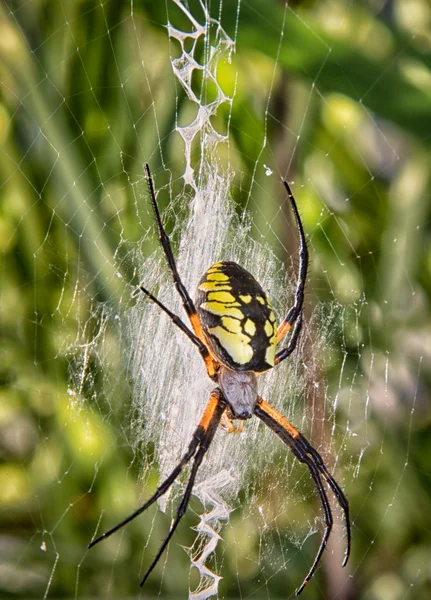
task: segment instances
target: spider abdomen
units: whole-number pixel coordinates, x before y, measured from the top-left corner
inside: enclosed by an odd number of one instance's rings
[[[234,262],[224,261],[215,264],[207,270],[199,283],[196,299],[196,308],[202,328],[211,351],[218,361],[232,370],[262,372],[274,366],[277,332],[276,319],[267,296],[261,286],[249,272]]]

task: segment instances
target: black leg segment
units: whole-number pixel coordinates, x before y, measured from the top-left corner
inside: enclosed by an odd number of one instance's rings
[[[175,325],[181,329],[187,336],[198,348],[204,360],[209,356],[209,352],[207,348],[203,343],[187,326],[182,320],[181,318],[171,311],[161,302],[152,294],[147,290],[146,290],[141,283],[138,287],[138,290],[143,293],[160,308],[166,313]]]
[[[277,342],[281,341],[294,324],[296,325],[297,319],[301,316],[304,298],[304,294],[307,276],[309,258],[307,244],[303,227],[295,199],[287,182],[283,181],[286,190],[291,204],[295,219],[299,236],[299,267],[296,291],[294,304],[283,321],[280,325],[277,332]],[[294,328],[291,335],[288,348],[277,353],[276,358],[276,364],[287,358],[295,350],[301,327],[301,323]]]
[[[322,477],[332,491],[344,513],[347,534],[345,557],[341,566],[345,566],[349,558],[351,545],[351,528],[348,502],[342,490],[328,471],[320,455],[305,438],[287,419],[260,397],[255,409],[255,414],[278,435],[283,442],[288,446],[299,461],[307,465],[319,495],[324,515],[325,525],[324,533],[318,550],[312,565],[303,582],[296,592],[298,596],[314,574],[329,539],[333,524],[333,518],[328,498],[322,481]]]
[[[177,269],[175,260],[173,255],[169,238],[164,229],[161,218],[156,198],[155,191],[149,165],[145,163],[145,171],[146,171],[148,187],[158,229],[160,242],[172,274],[175,286],[181,298],[187,314],[190,317],[196,313],[196,311],[192,300],[187,290],[182,282]]]
[[[194,459],[188,483],[183,497],[178,508],[176,517],[163,543],[141,582],[142,586],[157,563],[176,529],[187,508],[199,467],[208,448],[213,438],[222,415],[226,407],[221,391],[217,387],[211,394],[209,401],[201,420],[193,435],[187,451],[182,458],[180,462],[147,502],[121,522],[91,542],[87,548],[90,548],[109,537],[141,514],[166,492],[189,462]]]

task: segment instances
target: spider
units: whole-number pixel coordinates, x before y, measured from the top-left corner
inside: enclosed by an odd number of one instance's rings
[[[242,422],[256,415],[290,448],[296,458],[307,466],[319,496],[324,516],[325,527],[321,542],[309,571],[296,593],[300,594],[315,572],[329,539],[333,524],[331,508],[323,482],[330,488],[344,513],[347,535],[345,556],[341,566],[346,566],[350,553],[351,531],[348,502],[343,492],[326,467],[320,454],[293,425],[258,394],[257,377],[287,359],[296,348],[302,325],[302,311],[308,264],[308,253],[305,235],[295,199],[287,182],[283,181],[295,217],[299,238],[299,269],[294,304],[281,324],[277,328],[275,316],[265,292],[253,276],[238,264],[230,261],[218,262],[209,268],[199,282],[195,304],[192,300],[179,275],[169,239],[162,223],[150,170],[147,163],[145,167],[150,197],[156,220],[161,245],[190,324],[191,330],[181,318],[172,312],[140,284],[138,289],[159,307],[198,349],[206,367],[207,375],[218,385],[211,393],[208,403],[187,450],[179,463],[148,501],[120,523],[91,542],[89,548],[107,538],[141,514],[166,492],[189,462],[193,460],[189,479],[171,527],[158,552],[141,581],[143,586],[168,544],[186,511],[199,467],[220,423],[230,431],[241,430],[232,423],[233,418]],[[277,351],[277,345],[290,332],[286,347]]]

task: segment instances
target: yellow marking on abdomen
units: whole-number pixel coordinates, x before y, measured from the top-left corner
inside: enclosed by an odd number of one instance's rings
[[[254,322],[249,319],[247,319],[244,325],[244,329],[246,333],[252,336],[254,336],[256,332],[256,326]]]
[[[223,327],[229,331],[233,333],[240,334],[242,333],[240,320],[230,317],[223,316],[221,319]]]
[[[211,301],[216,301],[222,303],[235,303],[236,299],[231,293],[223,291],[218,291],[216,292],[212,292],[208,294],[208,300]],[[240,305],[237,302],[236,305]]]
[[[252,296],[250,295],[239,295],[239,297],[241,300],[243,302],[247,304],[252,300]]]
[[[266,303],[264,298],[260,296],[256,296],[257,301],[262,305],[265,305]]]
[[[271,344],[266,350],[265,355],[265,362],[270,365],[273,366],[275,365],[275,354],[276,346],[275,344]]]
[[[243,334],[230,333],[222,327],[218,326],[213,328],[209,328],[209,333],[217,338],[223,348],[237,364],[246,364],[253,358],[253,350],[249,343],[250,339],[249,337]]]
[[[265,321],[264,330],[268,338],[272,336],[274,332],[273,327],[269,320]]]
[[[206,271],[206,273],[220,272],[220,268],[222,267],[222,263],[217,263],[213,265]]]
[[[243,319],[243,313],[237,308],[231,306],[227,306],[221,303],[217,302],[205,302],[201,304],[200,309],[206,310],[206,311],[218,316],[230,316],[239,319]],[[239,306],[239,303],[235,303],[235,305]]]
[[[226,274],[218,272],[210,272],[212,273],[207,273],[206,278],[207,280],[216,281],[229,281],[229,278]]]
[[[229,291],[232,289],[230,285],[228,285],[224,282],[216,282],[206,281],[199,285],[198,289],[204,292],[210,292],[219,290],[220,291]]]
[[[275,357],[277,341],[277,335],[275,332],[274,335],[270,338],[269,342],[270,344],[266,350],[265,355],[265,361],[272,366],[276,365],[275,364]],[[275,331],[275,325],[274,327],[274,333]]]

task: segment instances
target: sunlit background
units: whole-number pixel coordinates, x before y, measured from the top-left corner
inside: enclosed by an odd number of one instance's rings
[[[192,547],[202,508],[195,498],[168,551],[141,593],[138,583],[169,527],[170,517],[154,510],[96,549],[85,549],[94,536],[120,520],[153,492],[159,480],[159,440],[136,431],[149,415],[140,411],[130,352],[130,325],[142,306],[130,296],[142,276],[143,259],[158,249],[142,166],[150,162],[168,230],[172,231],[175,253],[195,191],[182,180],[188,160],[179,129],[192,123],[198,112],[172,69],[187,51],[201,64],[211,63],[210,48],[222,40],[217,21],[233,44],[219,60],[213,85],[196,69],[189,82],[200,106],[208,105],[221,89],[226,96],[208,122],[224,139],[217,145],[217,167],[229,184],[234,227],[270,250],[294,279],[298,243],[279,177],[292,182],[308,238],[311,260],[304,315],[310,322],[296,369],[314,365],[312,376],[300,375],[296,402],[287,396],[282,408],[320,449],[350,501],[353,530],[352,557],[342,570],[343,528],[337,524],[334,539],[302,597],[312,599],[421,600],[431,598],[431,355],[430,297],[431,293],[430,180],[431,106],[431,7],[428,0],[217,1],[209,3],[210,23],[198,1],[187,4],[198,25],[208,25],[206,38],[180,45],[167,24],[181,31],[195,31],[191,19],[172,2],[6,0],[0,7],[0,317],[0,597],[5,598],[186,598],[199,582],[182,547]],[[320,504],[305,473],[280,446],[254,484],[245,477],[228,501],[232,511],[209,567],[220,576],[219,598],[292,598],[312,562],[321,532]],[[200,162],[212,156],[205,148],[205,132],[190,145],[190,164],[202,186]],[[158,258],[147,264],[149,283],[157,288],[167,271]],[[142,323],[139,342],[151,349],[156,331]],[[233,233],[234,242],[250,267],[256,257]],[[256,459],[241,449],[241,435],[233,441],[243,464]],[[290,298],[275,298],[274,305],[285,308]],[[246,208],[249,226],[239,227]]]

